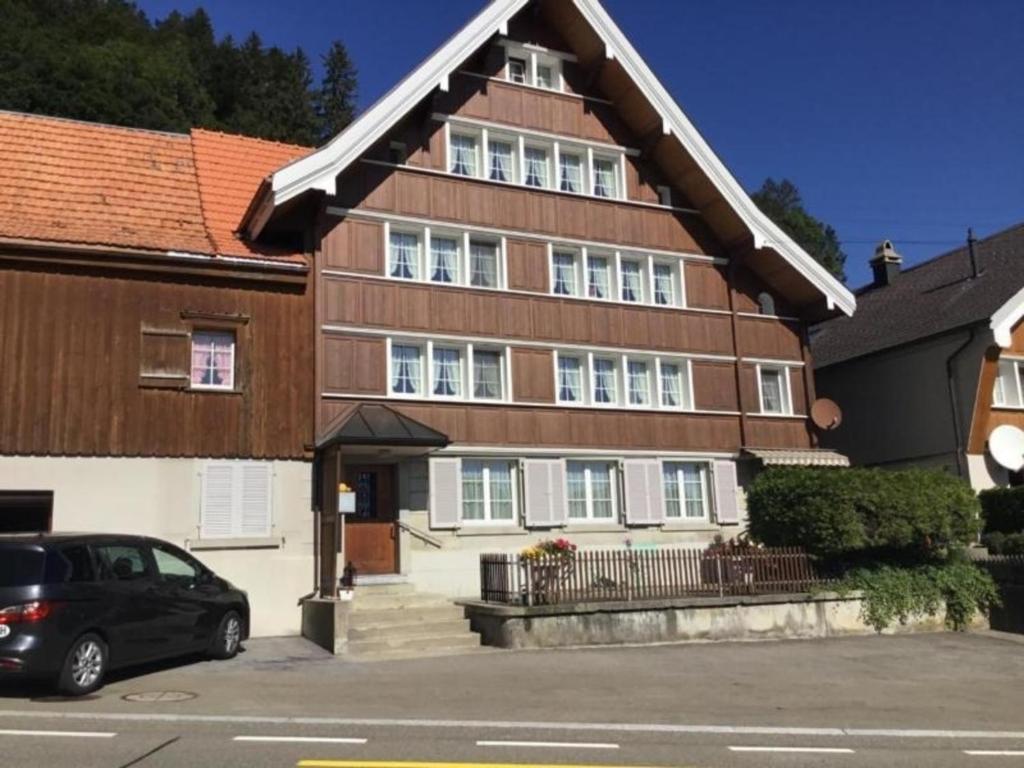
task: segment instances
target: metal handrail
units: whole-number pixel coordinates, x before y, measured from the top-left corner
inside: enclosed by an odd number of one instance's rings
[[[427,543],[437,548],[443,548],[443,542],[439,539],[401,520],[397,520],[398,527]]]

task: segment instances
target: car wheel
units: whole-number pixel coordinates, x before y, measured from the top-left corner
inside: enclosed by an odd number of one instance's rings
[[[96,634],[88,633],[77,639],[70,648],[58,680],[58,689],[66,695],[79,696],[93,692],[101,686],[108,667],[108,649],[103,640]]]
[[[237,655],[240,645],[242,633],[242,621],[240,615],[235,610],[229,610],[223,617],[214,636],[210,653],[213,658],[220,659],[230,659]]]

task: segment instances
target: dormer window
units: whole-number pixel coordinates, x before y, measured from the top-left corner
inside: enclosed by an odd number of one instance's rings
[[[549,90],[562,91],[561,58],[535,46],[523,46],[512,44],[506,44],[506,58],[505,77],[509,82]]]

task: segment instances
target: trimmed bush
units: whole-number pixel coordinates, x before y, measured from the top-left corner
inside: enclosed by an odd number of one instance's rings
[[[748,493],[749,532],[753,539],[768,546],[799,546],[816,555],[831,557],[878,551],[902,551],[913,555],[937,553],[970,543],[978,532],[980,507],[977,498],[969,486],[959,479],[941,472],[921,470],[892,471],[856,468],[777,467],[763,472],[755,480]]]
[[[997,532],[988,533],[982,536],[982,543],[992,555],[1024,555],[1024,533],[1014,533],[1008,534]]]
[[[1024,486],[1013,488],[995,488],[983,491],[979,493],[985,532],[1012,534],[1024,532]]]

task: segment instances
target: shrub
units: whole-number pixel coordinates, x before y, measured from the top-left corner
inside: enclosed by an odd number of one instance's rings
[[[754,540],[769,546],[799,546],[814,554],[830,557],[875,551],[900,551],[925,554],[937,553],[972,541],[978,530],[979,504],[970,487],[959,479],[945,473],[921,470],[891,471],[855,468],[778,467],[767,470],[756,478],[748,494],[749,532]]]
[[[979,493],[985,533],[1003,533],[1010,534],[1024,532],[1024,486],[1013,488],[995,488],[983,491]]]
[[[982,544],[988,548],[990,554],[995,555],[1024,555],[1024,533],[1013,533],[1007,534],[1000,532],[995,532],[982,535]]]

